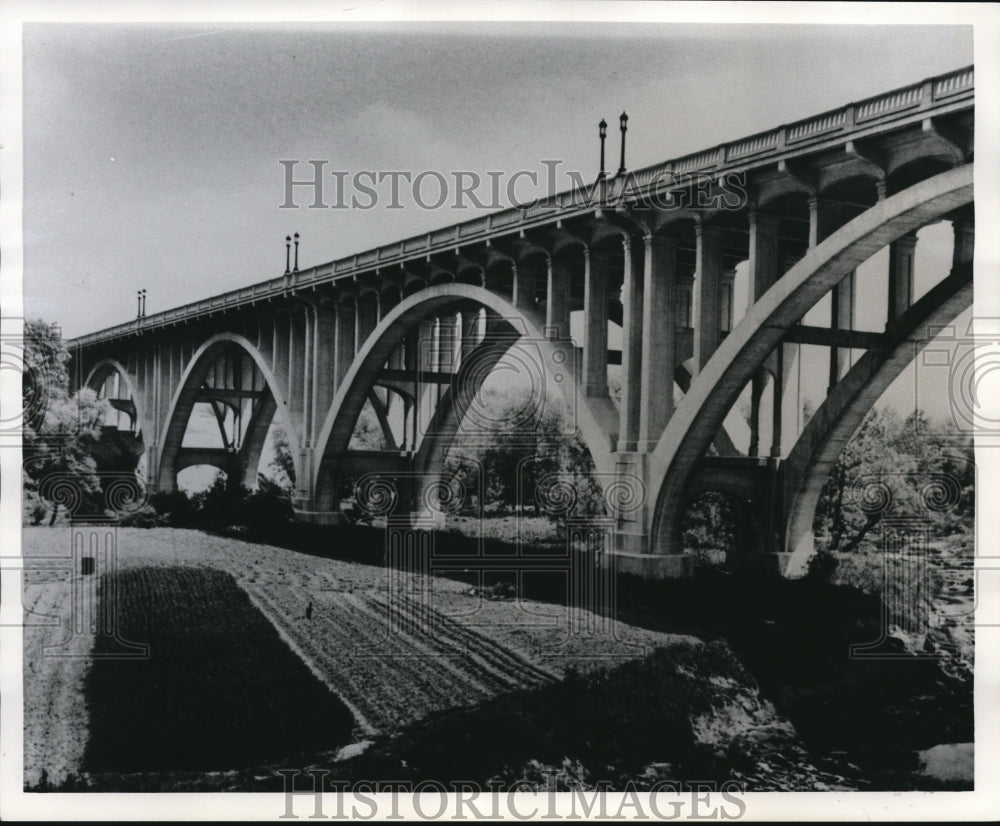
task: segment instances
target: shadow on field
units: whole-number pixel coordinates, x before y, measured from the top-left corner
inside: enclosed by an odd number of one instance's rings
[[[974,739],[973,684],[947,675],[933,657],[907,656],[898,640],[888,638],[866,658],[851,657],[851,647],[871,643],[881,638],[882,604],[880,597],[848,586],[832,585],[817,576],[791,581],[774,576],[703,569],[691,580],[650,581],[624,575],[615,577],[615,615],[624,623],[661,631],[692,634],[706,640],[724,640],[783,716],[790,720],[815,758],[858,767],[874,789],[918,789],[916,751],[944,743],[970,742]],[[351,526],[334,529],[300,525],[266,541],[305,553],[383,566],[385,532],[371,527]],[[531,553],[521,558],[522,574],[519,581],[508,573],[479,574],[450,571],[447,576],[481,588],[487,598],[524,598],[566,605],[566,575],[531,570]],[[518,552],[516,546],[497,540],[480,541],[442,531],[434,536],[434,559],[463,554],[508,558]],[[493,749],[492,740],[470,740],[464,749],[460,738],[447,750],[437,750],[441,759],[467,765],[478,749]],[[504,728],[489,709],[482,720],[456,719],[455,727]],[[422,740],[414,733],[413,748]],[[569,730],[558,734],[573,740]]]
[[[145,568],[117,573],[117,606],[120,637],[149,645],[148,660],[100,659],[117,651],[117,643],[109,636],[98,637],[85,691],[89,717],[89,738],[82,768],[89,773],[176,770],[225,770],[311,755],[349,742],[355,722],[351,713],[286,645],[229,574],[220,571],[185,568]],[[101,581],[102,599],[109,589],[107,576]]]

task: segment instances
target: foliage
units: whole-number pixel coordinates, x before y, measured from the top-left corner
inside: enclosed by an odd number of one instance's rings
[[[490,426],[487,440],[482,432],[460,431],[447,458],[446,474],[459,481],[468,494],[482,490],[484,512],[522,511],[527,509],[535,515],[553,518],[567,514],[597,514],[603,512],[601,490],[593,474],[593,464],[588,449],[573,425],[568,410],[560,400],[548,397],[541,403],[526,389],[504,394],[495,391],[482,394],[484,409],[488,411]],[[568,498],[558,499],[552,494],[555,487]],[[477,506],[470,498],[466,506]]]
[[[131,435],[102,427],[112,408],[89,388],[70,395],[67,365],[69,355],[59,336],[58,328],[37,319],[24,323],[24,372],[22,380],[23,422],[23,503],[25,521],[39,525],[47,516],[50,524],[55,522],[63,505],[77,514],[102,513],[106,506],[106,494],[111,485],[121,481],[136,483],[138,461],[141,455],[141,442]]]
[[[943,536],[969,529],[974,512],[975,467],[972,438],[949,425],[933,429],[923,412],[918,410],[903,420],[892,410],[875,408],[843,449],[826,482],[817,507],[815,529],[817,536],[826,537],[826,549],[832,551],[851,551],[858,547],[886,517],[916,517],[927,522],[936,536]]]
[[[251,491],[241,486],[230,484],[225,474],[219,471],[211,485],[200,493],[190,496],[179,490],[168,493],[160,492],[150,497],[150,505],[159,516],[157,520],[141,510],[133,519],[126,520],[128,525],[134,527],[154,527],[165,524],[177,527],[197,527],[223,531],[235,527],[248,529],[263,538],[279,532],[293,520],[294,516],[288,490],[262,476],[258,490]]]
[[[272,485],[289,492],[294,488],[296,476],[291,445],[286,430],[276,423],[271,426],[270,435],[274,451],[274,455],[268,465],[267,472],[259,472],[259,482]]]
[[[722,554],[727,553],[733,548],[737,540],[736,519],[736,504],[729,496],[713,492],[706,492],[700,496],[689,506],[684,515],[681,528],[684,549],[694,554],[697,563],[717,564],[725,561]]]

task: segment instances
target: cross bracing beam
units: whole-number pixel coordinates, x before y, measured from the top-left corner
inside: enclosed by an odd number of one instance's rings
[[[881,333],[837,328],[830,328],[806,325],[796,325],[789,328],[783,339],[787,343],[807,344],[831,347],[860,349],[867,350],[879,346],[885,339],[885,334]]]

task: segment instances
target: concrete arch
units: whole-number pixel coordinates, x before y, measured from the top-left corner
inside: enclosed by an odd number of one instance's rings
[[[287,402],[270,367],[260,352],[242,335],[226,332],[212,336],[195,351],[181,376],[170,404],[164,425],[162,443],[158,446],[156,484],[158,490],[172,490],[176,484],[177,462],[187,424],[195,403],[195,398],[216,354],[229,347],[239,347],[248,354],[261,374],[273,400],[275,410],[271,417],[277,415],[293,446],[299,444],[299,434],[290,417]],[[266,423],[251,421],[247,431],[248,458],[252,452],[258,459],[270,420]],[[298,451],[293,451],[297,480],[302,478]],[[260,444],[249,444],[252,435]],[[243,467],[244,474],[249,471]]]
[[[654,485],[654,509],[651,527],[652,550],[669,553],[678,547],[676,510],[694,470],[739,393],[782,338],[786,329],[794,324],[834,286],[869,257],[893,241],[973,200],[973,164],[966,164],[916,184],[876,204],[814,247],[759,299],[711,357],[676,410],[650,458],[650,478]]]
[[[92,368],[83,384],[84,387],[97,391],[107,376],[114,372],[122,378],[135,406],[135,422],[140,434],[148,438],[151,423],[146,420],[140,397],[130,375],[125,367],[117,360],[110,358],[103,358]]]
[[[443,468],[446,454],[460,427],[465,415],[464,402],[475,397],[490,373],[503,357],[507,349],[503,335],[505,327],[512,343],[514,339],[512,329],[504,321],[491,327],[487,319],[487,332],[485,340],[478,344],[464,363],[474,363],[478,369],[469,377],[462,376],[462,367],[459,368],[459,379],[449,387],[437,406],[430,427],[433,433],[438,434],[436,438],[424,440],[414,459],[414,468],[423,473],[432,473]],[[458,393],[459,382],[464,382]]]
[[[473,305],[483,307],[497,318],[506,321],[511,334],[510,342],[529,340],[538,347],[543,370],[559,371],[563,392],[577,416],[577,423],[599,471],[610,472],[613,468],[611,449],[617,430],[617,414],[610,399],[590,399],[577,392],[576,377],[572,369],[560,369],[558,365],[567,364],[567,351],[572,349],[571,342],[546,339],[542,334],[545,319],[533,309],[518,308],[505,298],[478,286],[452,283],[430,287],[405,299],[383,318],[375,330],[362,345],[337,391],[317,440],[317,447],[322,450],[315,462],[312,481],[317,510],[333,509],[336,491],[333,487],[340,460],[347,448],[354,425],[367,394],[393,351],[401,344],[411,329],[423,319]]]
[[[933,334],[973,304],[972,265],[965,264],[958,267],[914,304],[897,321],[889,341],[883,346],[867,351],[836,386],[811,419],[783,464],[784,514],[786,526],[785,551],[791,554],[786,574],[804,573],[806,563],[813,551],[812,527],[817,504],[828,474],[846,443],[861,424],[872,405],[933,338]]]

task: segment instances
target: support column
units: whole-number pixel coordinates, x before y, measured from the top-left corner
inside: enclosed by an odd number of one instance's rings
[[[415,376],[414,390],[417,401],[417,413],[415,418],[413,450],[430,423],[436,391],[436,385],[419,382],[419,372],[433,372],[436,368],[437,320],[432,317],[421,321],[418,326],[419,336],[417,347],[417,372]]]
[[[676,301],[672,313],[675,320],[675,366],[693,358],[694,354],[694,336],[692,312],[694,305],[694,274],[688,272],[682,273],[677,271],[675,277],[675,289]]]
[[[378,325],[379,313],[379,297],[376,292],[358,300],[358,319],[356,345],[356,352],[359,351]]]
[[[404,344],[404,368],[408,376],[412,376],[413,382],[411,399],[406,400],[404,408],[404,418],[403,437],[401,447],[404,451],[415,451],[417,432],[417,422],[419,399],[419,384],[417,378],[419,327],[414,327],[407,333]]]
[[[915,250],[917,239],[915,233],[910,233],[890,244],[889,262],[888,309],[888,323],[892,323],[902,315],[912,303],[914,288],[914,270]]]
[[[856,272],[852,271],[838,284],[834,286],[831,296],[831,328],[849,330],[853,329],[855,324],[855,294]],[[828,392],[835,386],[846,373],[849,368],[849,349],[832,346],[830,350],[830,372]]]
[[[621,393],[618,451],[636,451],[639,432],[642,384],[643,324],[644,296],[644,243],[642,239],[633,240],[623,236],[623,315]]]
[[[439,318],[439,336],[437,358],[437,368],[440,372],[449,373],[457,372],[455,350],[458,337],[457,327],[458,323],[457,314],[450,313]],[[445,392],[444,386],[440,383],[435,383],[438,405]]]
[[[752,306],[780,276],[779,246],[779,218],[752,209],[749,213],[748,301],[748,308]]]
[[[607,377],[608,301],[608,262],[599,255],[595,255],[589,247],[584,247],[584,264],[585,286],[583,367],[584,392],[587,397],[608,397]]]
[[[315,403],[316,413],[312,438],[314,445],[317,434],[325,419],[334,398],[337,379],[335,358],[337,325],[336,320],[336,307],[320,306],[317,310],[316,335],[316,372]]]
[[[784,371],[784,343],[779,342],[775,350],[775,356],[776,366],[773,384],[772,429],[772,441],[770,453],[771,458],[780,458],[782,451],[781,447],[782,427]]]
[[[547,278],[546,318],[546,327],[553,332],[558,339],[570,339],[569,309],[570,285],[570,269],[568,263],[562,259],[547,254],[546,258]]]
[[[720,343],[719,297],[722,268],[722,249],[724,230],[719,227],[707,226],[699,223],[696,227],[696,249],[694,333],[694,374],[700,372]]]
[[[953,266],[973,263],[974,249],[975,225],[972,221],[957,219],[952,221],[954,233]]]
[[[517,262],[512,260],[511,264],[513,279],[513,304],[520,309],[534,309],[535,304],[534,271],[529,267],[520,266]]]
[[[750,432],[750,440],[748,452],[749,457],[755,458],[759,456],[760,428],[760,404],[763,393],[765,381],[763,374],[759,369],[754,375],[751,381]]]
[[[461,310],[461,340],[460,363],[464,362],[465,360],[478,344],[479,336],[479,330],[480,314],[479,310]]]
[[[675,239],[651,236],[645,236],[642,248],[643,292],[641,348],[641,396],[638,441],[638,450],[648,452],[654,449],[673,412],[674,369],[676,364],[676,327],[674,309],[675,296],[674,291],[677,262],[677,247]]]
[[[843,221],[843,208],[840,202],[827,198],[813,197],[808,200],[809,218],[809,239],[808,243],[809,249],[814,248],[842,225]]]
[[[719,314],[720,340],[732,331],[734,315],[735,268],[727,268],[722,271],[720,279],[720,288],[719,292],[720,300]]]
[[[356,311],[355,302],[351,300],[338,304],[336,310],[336,319],[335,378],[337,389],[342,385],[345,377],[354,359],[355,353],[356,325]]]
[[[812,197],[808,201],[810,222],[809,231],[809,249],[815,247],[843,225],[845,221],[843,203],[828,198]],[[854,325],[854,271],[840,283],[834,286],[831,291],[831,329],[852,329]],[[829,349],[829,369],[828,392],[835,386],[846,370],[849,352],[831,345]]]

